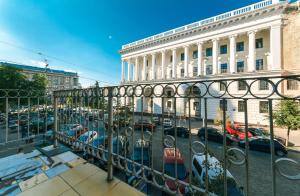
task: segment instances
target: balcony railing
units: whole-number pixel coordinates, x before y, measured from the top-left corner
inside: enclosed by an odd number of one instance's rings
[[[283,145],[279,144],[280,140],[276,135],[273,114],[278,102],[285,100],[299,101],[300,93],[287,96],[282,86],[288,80],[300,81],[300,76],[280,76],[276,77],[249,78],[230,80],[213,80],[173,83],[127,85],[70,90],[55,91],[52,100],[53,107],[49,106],[50,102],[47,96],[28,94],[25,97],[19,92],[13,95],[11,90],[1,90],[0,98],[5,106],[0,109],[4,120],[1,126],[1,138],[7,138],[1,143],[8,144],[10,140],[27,139],[14,135],[9,126],[13,114],[11,109],[14,104],[20,108],[25,104],[30,105],[27,110],[15,110],[18,117],[26,113],[30,121],[34,106],[43,106],[43,110],[36,110],[36,116],[54,115],[54,141],[64,143],[86,158],[106,168],[109,181],[113,178],[113,174],[121,177],[129,184],[143,191],[159,191],[170,194],[181,194],[202,195],[207,194],[228,195],[294,195],[300,192],[299,161],[299,153],[287,151]],[[265,148],[253,149],[252,142],[255,138],[251,128],[259,126],[251,122],[257,117],[264,122],[266,133],[261,133],[267,142]],[[257,93],[254,87],[262,80],[269,82],[270,90],[264,94]],[[246,86],[246,90],[239,94],[232,90],[232,86],[236,87],[239,82],[243,82]],[[258,117],[254,110],[260,111],[255,102],[265,101],[260,105],[267,106],[261,111],[268,112]],[[238,122],[241,126],[232,128],[233,121]],[[31,134],[33,129],[29,128],[27,132],[29,137],[36,134]],[[43,126],[44,131],[38,133],[43,134],[49,130],[47,126]],[[239,101],[239,111],[234,105],[235,101]],[[224,85],[224,91],[219,91],[220,84]],[[212,133],[216,133],[219,137],[211,138]],[[257,152],[264,149],[267,153]],[[21,102],[25,98],[26,102]]]

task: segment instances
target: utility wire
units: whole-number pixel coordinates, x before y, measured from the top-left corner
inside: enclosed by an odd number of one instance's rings
[[[79,64],[75,64],[71,62],[54,56],[48,55],[44,53],[37,51],[33,49],[31,49],[14,44],[1,40],[0,39],[0,43],[11,46],[12,47],[16,48],[29,52],[42,56],[59,61],[70,65],[80,66]],[[82,76],[80,75],[81,78],[87,79],[103,83],[116,85],[117,84],[113,83],[106,81],[99,80]],[[105,75],[107,75],[106,73]]]

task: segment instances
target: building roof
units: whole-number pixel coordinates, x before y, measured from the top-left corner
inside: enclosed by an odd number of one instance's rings
[[[78,76],[77,73],[73,72],[68,72],[68,71],[52,69],[39,67],[27,65],[20,64],[14,63],[4,62],[0,62],[0,66],[6,66],[18,68],[26,71],[41,72],[54,73],[68,75],[74,76]]]
[[[234,17],[243,15],[257,10],[261,10],[265,8],[269,8],[271,7],[289,2],[289,0],[264,0],[244,7],[220,14],[219,15],[208,18],[189,24],[157,34],[154,35],[134,42],[123,45],[122,46],[121,52],[127,49],[147,43],[149,43],[155,41],[180,33],[186,32],[190,30],[192,30],[205,26],[218,22],[226,20]]]

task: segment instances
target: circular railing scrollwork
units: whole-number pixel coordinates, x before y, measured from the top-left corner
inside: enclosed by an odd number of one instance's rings
[[[300,180],[300,170],[298,174],[294,175],[290,175],[286,174],[281,170],[279,166],[280,162],[289,162],[296,165],[296,167],[297,165],[299,169],[300,167],[300,163],[292,159],[288,158],[280,158],[276,160],[275,163],[276,170],[278,171],[280,175],[290,180]]]
[[[245,152],[238,148],[233,147],[235,148],[229,148],[226,153],[227,153],[227,160],[231,163],[235,165],[243,165],[246,161],[246,157]],[[242,159],[237,159],[240,157],[242,157]],[[238,157],[237,156],[237,155],[242,155]]]

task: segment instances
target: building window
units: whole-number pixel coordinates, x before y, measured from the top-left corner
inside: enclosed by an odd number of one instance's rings
[[[237,71],[238,73],[243,72],[244,72],[244,61],[240,61],[238,62],[237,63]]]
[[[256,48],[258,49],[259,48],[263,48],[263,38],[258,38],[260,39],[256,39]]]
[[[220,54],[227,54],[227,45],[223,45],[221,46],[220,47]]]
[[[222,111],[223,109],[223,105],[224,103],[225,111],[227,111],[227,100],[220,100],[219,105],[219,107]]]
[[[198,67],[193,67],[193,76],[197,76],[198,71]]]
[[[259,104],[259,112],[262,113],[268,113],[268,101],[260,101]]]
[[[172,77],[172,70],[170,70],[170,77]]]
[[[220,91],[225,91],[226,90],[227,82],[228,81],[222,81],[224,82],[220,82]]]
[[[173,56],[171,54],[170,59],[171,64],[173,60]]]
[[[208,57],[212,56],[212,48],[206,48],[206,56]]]
[[[167,96],[170,97],[172,96],[172,91],[167,91]]]
[[[263,63],[263,59],[257,59],[256,62],[256,70],[259,71],[264,70]]]
[[[193,108],[195,111],[199,111],[199,102],[194,102],[193,104]]]
[[[193,52],[193,59],[197,59],[198,57],[198,51],[196,50],[194,51]]]
[[[244,42],[238,42],[236,45],[236,51],[239,52],[244,51]]]
[[[221,73],[227,73],[227,63],[223,63],[222,65],[221,63]]]
[[[184,69],[181,69],[181,77],[184,77]]]
[[[299,82],[296,80],[287,80],[287,90],[298,90],[299,87],[297,86],[299,86]]]
[[[181,53],[181,61],[184,61],[184,53]]]
[[[246,90],[247,86],[246,87],[246,82],[244,81],[239,81],[238,84],[238,90],[243,91],[241,90]]]
[[[245,102],[243,101],[238,101],[238,112],[245,112]]]
[[[172,106],[172,101],[167,101],[167,108],[171,108]]]
[[[211,75],[212,73],[212,65],[207,65],[206,68],[206,75]]]
[[[259,90],[269,90],[269,83],[268,82],[264,80],[260,80],[259,83]]]
[[[146,66],[148,66],[148,60],[146,60]]]

